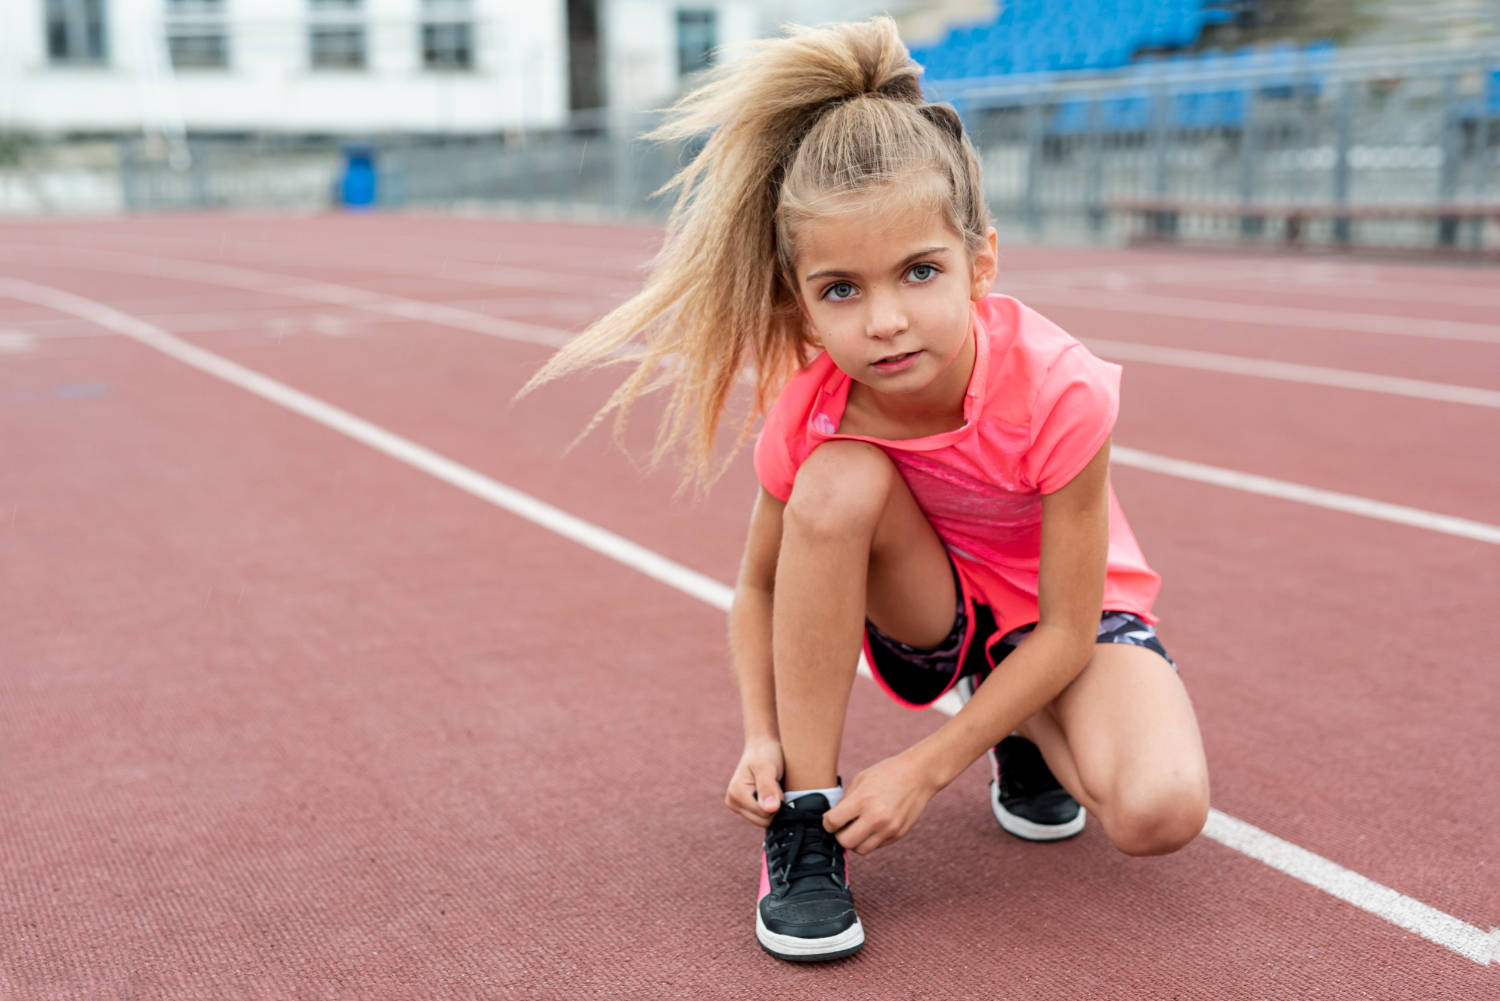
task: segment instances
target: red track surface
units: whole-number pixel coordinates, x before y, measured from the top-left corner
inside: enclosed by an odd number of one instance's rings
[[[937,798],[907,841],[852,865],[870,945],[854,961],[791,969],[760,953],[751,931],[758,835],[718,802],[739,748],[721,613],[324,429],[87,322],[0,299],[0,328],[35,335],[35,350],[0,355],[0,789],[0,997],[995,997],[1500,997],[1500,967],[1478,965],[1205,839],[1168,859],[1126,860],[1096,830],[1063,845],[1023,845],[994,827],[977,767]],[[1116,488],[1166,588],[1157,611],[1201,714],[1219,808],[1478,927],[1500,923],[1500,770],[1496,766],[1495,612],[1500,555],[1494,546],[1120,467]],[[657,237],[653,230],[404,217],[288,218],[217,216],[7,225],[0,233],[0,273],[95,298],[303,390],[724,581],[732,578],[754,481],[743,455],[705,502],[674,501],[672,472],[642,473],[599,437],[564,452],[612,379],[579,379],[511,407],[511,396],[549,349],[307,300],[115,270],[78,250],[219,263],[363,288],[573,329],[632,289]],[[1492,523],[1500,522],[1500,410],[1137,364],[1128,365],[1119,444]],[[1224,302],[1223,324],[1065,307],[1044,309],[1076,333],[1500,389],[1500,345],[1233,323],[1234,302],[1495,323],[1500,274],[1455,266],[1339,265],[1316,286],[1245,277],[1244,258],[1026,248],[1006,255],[1017,272],[1224,265],[1219,284],[1152,282],[1131,291]],[[942,719],[900,709],[857,685],[845,775],[907,745]],[[652,415],[643,412],[631,441],[643,451]]]

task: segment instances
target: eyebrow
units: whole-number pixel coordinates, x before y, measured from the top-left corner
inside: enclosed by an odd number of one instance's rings
[[[951,248],[940,245],[919,250],[902,259],[896,267],[904,268],[921,258],[942,254],[951,253]],[[825,278],[852,278],[858,276],[853,272],[835,269],[827,269],[806,275],[804,282],[811,282]]]

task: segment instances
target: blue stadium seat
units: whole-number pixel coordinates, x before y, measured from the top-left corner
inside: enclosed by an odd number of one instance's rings
[[[955,28],[937,44],[913,49],[913,56],[925,66],[929,81],[947,81],[1030,73],[1125,69],[1144,50],[1181,50],[1195,43],[1205,25],[1231,19],[1234,15],[1221,0],[1006,0],[996,17],[988,23]],[[1207,53],[1192,60],[1285,68],[1264,86],[1273,91],[1322,86],[1333,51],[1332,43],[1315,43],[1300,50],[1287,42],[1260,51],[1244,50],[1233,55]],[[1246,96],[1235,88],[1212,95],[1184,95],[1173,115],[1196,124],[1230,124],[1242,119]],[[1134,96],[1121,96],[1118,110],[1121,121],[1138,119]],[[1059,110],[1054,123],[1057,129],[1072,129],[1076,112]]]

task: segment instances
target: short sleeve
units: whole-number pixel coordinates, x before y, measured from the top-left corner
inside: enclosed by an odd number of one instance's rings
[[[1023,473],[1041,494],[1051,494],[1063,488],[1091,461],[1113,430],[1118,415],[1121,368],[1092,356],[1082,345],[1074,345],[1062,353],[1044,377],[1033,409],[1031,425],[1031,444],[1023,463]]]
[[[796,472],[796,465],[793,461],[786,433],[784,413],[773,407],[756,442],[753,453],[753,463],[757,479],[767,492],[784,502],[789,500]]]
[[[807,427],[812,407],[831,376],[842,377],[825,353],[821,353],[789,379],[766,415],[765,422],[754,449],[753,462],[757,478],[767,491],[783,502],[789,500],[797,470],[810,452]]]

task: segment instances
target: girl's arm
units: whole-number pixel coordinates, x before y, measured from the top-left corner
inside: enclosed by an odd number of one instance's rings
[[[772,615],[775,572],[781,543],[784,503],[762,488],[752,515],[749,534],[729,620],[731,654],[740,692],[746,745],[725,797],[729,807],[759,826],[767,826],[779,805],[784,770],[776,713],[772,650]]]
[[[938,730],[904,752],[879,763],[856,777],[843,801],[826,815],[825,827],[838,831],[841,844],[862,854],[903,837],[933,794],[947,785],[990,748],[1057,696],[1086,666],[1093,652],[1103,599],[1109,532],[1108,469],[1108,440],[1086,467],[1061,490],[1043,497],[1038,626],[977,691],[963,710]]]

